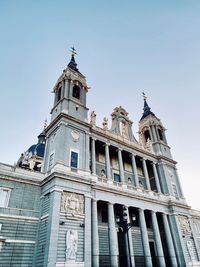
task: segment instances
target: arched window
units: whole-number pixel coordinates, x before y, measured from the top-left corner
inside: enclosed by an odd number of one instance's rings
[[[160,129],[158,129],[158,132],[160,140],[164,140],[162,130]]]
[[[151,139],[149,130],[145,130],[144,135],[146,141],[146,143],[148,139],[152,140]]]
[[[72,96],[77,99],[80,99],[80,87],[76,85],[74,85],[73,88]]]
[[[57,91],[57,103],[61,98],[61,87],[59,87],[59,89]]]

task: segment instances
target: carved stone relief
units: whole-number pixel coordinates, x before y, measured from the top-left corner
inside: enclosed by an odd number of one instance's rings
[[[187,235],[191,234],[191,230],[188,218],[185,216],[179,216],[179,221],[181,230],[183,234]]]
[[[65,212],[66,215],[76,217],[83,217],[84,215],[84,196],[79,194],[68,192],[64,192],[62,193],[61,206],[61,212]]]
[[[77,131],[73,130],[72,129],[71,134],[72,138],[74,142],[77,142],[79,139],[79,133]]]

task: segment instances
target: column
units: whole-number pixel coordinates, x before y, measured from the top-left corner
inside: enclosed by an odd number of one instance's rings
[[[142,159],[144,174],[145,178],[147,187],[147,190],[151,190],[149,178],[148,172],[146,164],[146,160],[144,158]]]
[[[129,249],[130,263],[130,267],[135,267],[135,261],[134,254],[133,245],[132,236],[131,229],[129,229],[128,232],[128,238],[127,242],[128,240]],[[130,219],[129,210],[127,206],[127,211],[128,223],[130,223]]]
[[[65,80],[63,81],[62,82],[62,98],[64,98],[65,94],[65,82],[67,80]]]
[[[153,229],[155,240],[157,251],[157,262],[159,263],[159,267],[166,267],[165,262],[163,249],[160,235],[160,231],[158,225],[156,214],[154,211],[151,211],[152,224],[153,228]]]
[[[175,172],[177,184],[180,192],[181,198],[184,198],[184,196],[182,188],[178,174],[177,168],[175,168]]]
[[[105,158],[106,170],[106,174],[107,178],[111,179],[111,172],[110,159],[109,148],[109,144],[106,143],[105,146]]]
[[[95,140],[92,136],[91,149],[91,158],[92,162],[91,160],[92,170],[92,174],[96,175],[96,153],[95,144]]]
[[[123,164],[122,155],[122,151],[119,147],[118,149],[118,157],[119,167],[120,177],[120,181],[123,183],[125,183],[124,171]]]
[[[156,131],[155,132],[155,127],[153,126],[151,126],[153,137],[153,138],[156,143],[157,138]]]
[[[91,171],[90,170],[90,137],[88,132],[86,130],[85,135],[85,148],[86,146],[85,153],[85,157],[84,161],[85,163],[84,165],[85,171],[89,173],[89,175]]]
[[[167,242],[167,243],[169,254],[170,259],[172,267],[178,267],[175,253],[173,242],[170,230],[168,221],[167,216],[166,214],[162,214],[163,221],[165,234]]]
[[[99,243],[98,228],[98,224],[97,207],[97,201],[94,199],[92,199],[92,266],[95,267],[99,267]]]
[[[111,267],[118,267],[118,254],[119,256],[118,248],[118,244],[117,233],[115,225],[114,207],[112,203],[108,203],[108,227],[109,239],[110,257],[111,263]]]
[[[145,219],[144,212],[144,211],[145,210],[139,209],[139,215],[140,227],[142,239],[144,254],[145,259],[145,263],[146,267],[153,267],[152,264],[151,254],[150,251],[148,235]]]
[[[139,181],[137,169],[135,157],[135,156],[132,152],[131,156],[132,162],[133,174],[134,172],[135,186],[138,187],[139,187]]]
[[[85,234],[84,243],[84,248],[85,246],[84,253],[84,262],[87,263],[87,267],[91,267],[92,266],[91,257],[91,252],[92,246],[91,242],[92,238],[91,233],[91,198],[90,196],[85,196],[85,214],[84,231],[84,236]]]
[[[156,166],[155,162],[152,162],[154,176],[155,180],[158,193],[161,193],[160,180],[159,182],[158,173],[156,167]]]
[[[151,141],[153,142],[153,137],[152,132],[150,127],[148,128],[149,132]]]
[[[60,213],[61,195],[62,190],[56,190],[50,193],[50,206],[51,208],[49,213],[47,229],[47,240],[45,249],[44,266],[53,267],[56,265],[57,249],[58,236],[59,228]]]

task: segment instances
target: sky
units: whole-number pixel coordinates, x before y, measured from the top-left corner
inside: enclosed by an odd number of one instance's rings
[[[138,138],[138,122],[142,114],[143,103],[142,92],[144,91],[148,97],[148,102],[154,113],[161,119],[163,124],[167,129],[166,136],[172,151],[173,157],[178,163],[178,171],[185,196],[189,205],[200,210],[200,176],[199,172],[200,158],[200,143],[199,139],[200,127],[200,102],[200,0],[109,0],[83,0],[70,1],[66,0],[17,0],[0,0],[0,119],[1,123],[0,140],[0,162],[11,164],[17,161],[21,153],[37,142],[37,136],[42,131],[45,118],[50,122],[50,113],[53,103],[52,89],[62,71],[67,65],[70,59],[70,47],[74,46],[78,53],[76,59],[80,71],[86,76],[88,84],[91,88],[88,93],[87,104],[90,111],[95,110],[97,117],[97,122],[100,127],[104,117],[109,117],[115,107],[121,105],[129,112],[129,118],[134,121],[133,130],[136,138]]]

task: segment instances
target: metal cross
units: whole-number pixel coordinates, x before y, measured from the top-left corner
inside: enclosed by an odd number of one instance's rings
[[[147,98],[147,97],[145,93],[143,92],[142,91],[143,99],[146,100]]]
[[[76,55],[77,55],[76,49],[73,47],[75,46],[71,47],[71,50],[70,50],[73,56]]]

